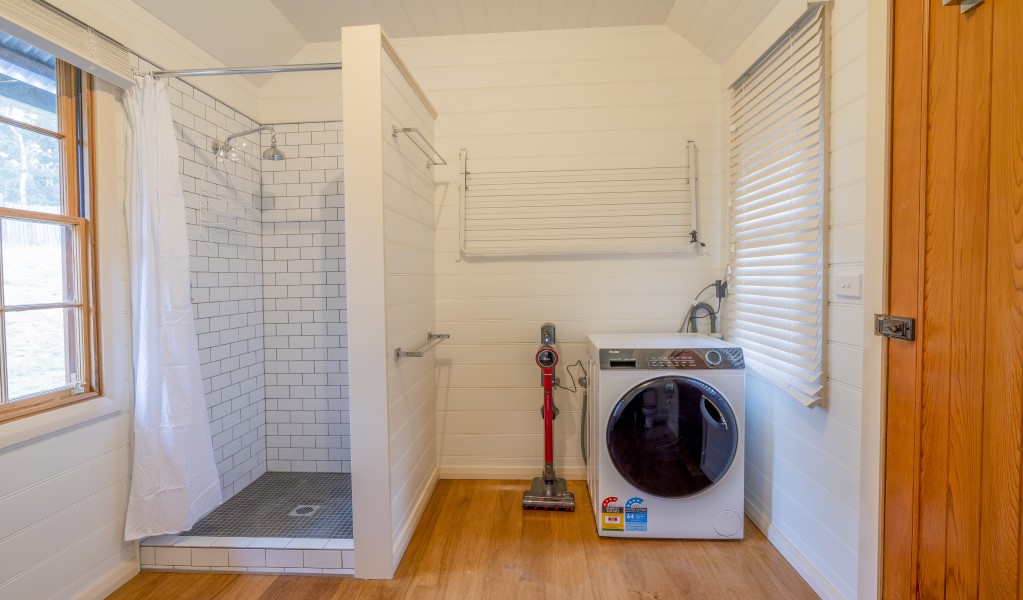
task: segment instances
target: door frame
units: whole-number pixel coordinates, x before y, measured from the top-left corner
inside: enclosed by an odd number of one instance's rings
[[[890,171],[892,52],[893,44],[892,9],[894,0],[868,0],[867,15],[867,67],[866,192],[864,216],[863,345],[862,415],[860,477],[860,510],[857,587],[861,598],[881,598],[885,429],[887,344],[885,339],[873,334],[873,315],[886,313],[888,309],[890,242],[889,230],[891,198]]]

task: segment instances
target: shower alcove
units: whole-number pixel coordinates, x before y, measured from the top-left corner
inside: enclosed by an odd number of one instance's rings
[[[392,578],[438,480],[436,433],[436,364],[433,352],[399,352],[424,347],[435,331],[435,175],[419,143],[399,133],[412,132],[432,150],[437,113],[378,25],[345,28],[342,32],[344,127],[340,121],[273,124],[271,129],[226,139],[232,135],[263,127],[178,79],[170,82],[190,237],[193,306],[214,450],[226,502],[199,521],[190,531],[143,540],[140,559],[144,569],[354,575],[361,578]]]
[[[186,532],[143,540],[140,555],[143,569],[266,571],[354,574],[346,327],[342,127],[339,121],[260,125],[178,79],[170,79],[169,86],[179,146],[179,167],[188,215],[193,309],[213,444],[225,502]]]

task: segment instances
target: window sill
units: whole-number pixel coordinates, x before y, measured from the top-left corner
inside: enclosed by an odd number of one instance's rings
[[[129,403],[125,400],[117,400],[101,396],[63,407],[0,424],[0,453],[4,453],[29,443],[37,442],[60,433],[128,411]]]

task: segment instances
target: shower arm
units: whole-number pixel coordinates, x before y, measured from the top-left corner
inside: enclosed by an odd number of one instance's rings
[[[225,141],[213,140],[211,144],[211,148],[214,154],[218,154],[224,151],[230,151],[233,147],[230,142],[234,139],[257,132],[268,131],[272,134],[271,142],[272,146],[276,144],[276,131],[270,126],[265,125],[245,131],[232,134],[226,137]]]

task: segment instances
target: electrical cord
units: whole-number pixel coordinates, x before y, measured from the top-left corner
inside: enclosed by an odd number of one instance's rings
[[[584,365],[581,360],[577,360],[576,362],[566,367],[566,371],[572,383],[572,389],[561,385],[555,377],[555,386],[561,389],[574,393],[578,392],[578,386],[576,377],[572,374],[571,368],[578,366],[582,372],[583,376],[587,375]]]
[[[578,367],[583,377],[588,378],[588,374],[584,364],[581,359],[564,368],[572,383],[572,388],[564,386],[559,383],[556,377],[554,386],[572,393],[577,393],[579,389],[578,379],[572,372],[572,367]],[[581,416],[580,448],[585,464],[588,460],[586,442],[586,419],[588,396],[587,390],[584,387],[583,394]]]

